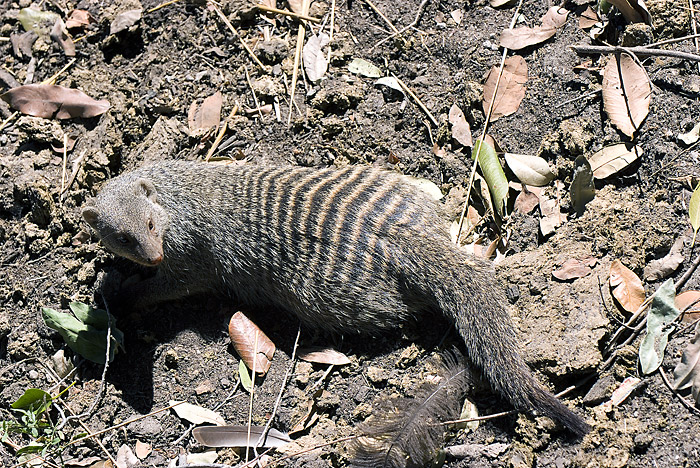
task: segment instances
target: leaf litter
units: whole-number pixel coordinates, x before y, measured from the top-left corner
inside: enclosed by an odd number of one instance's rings
[[[645,71],[628,53],[621,53],[610,57],[603,73],[603,101],[604,109],[614,125],[623,133],[632,138],[648,115],[651,99],[651,84]]]
[[[506,59],[505,62],[502,75],[499,82],[499,67],[493,66],[490,70],[484,83],[482,107],[486,115],[492,100],[494,100],[493,110],[491,116],[491,121],[496,121],[501,117],[510,115],[516,112],[525,96],[525,84],[528,79],[528,71],[526,63],[522,56],[515,55]],[[495,89],[498,82],[498,90]]]

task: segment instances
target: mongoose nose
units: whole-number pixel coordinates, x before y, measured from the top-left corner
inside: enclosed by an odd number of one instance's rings
[[[158,257],[149,260],[149,263],[154,266],[158,265],[162,262],[163,258],[163,256],[161,253]]]

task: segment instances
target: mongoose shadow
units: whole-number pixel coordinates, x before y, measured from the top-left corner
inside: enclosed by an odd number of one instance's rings
[[[93,205],[83,208],[83,218],[93,227],[108,250],[142,265],[157,268],[154,277],[127,287],[123,294],[136,308],[206,292],[234,292],[240,301],[255,307],[275,307],[293,313],[305,326],[343,334],[382,335],[432,309],[453,323],[466,348],[468,359],[495,391],[515,407],[547,415],[581,437],[590,427],[537,382],[519,353],[515,332],[505,306],[507,302],[489,262],[473,257],[451,243],[445,221],[440,218],[435,202],[399,175],[366,167],[350,167],[338,170],[291,167],[261,167],[250,164],[226,166],[180,161],[166,161],[125,173],[104,185]]]

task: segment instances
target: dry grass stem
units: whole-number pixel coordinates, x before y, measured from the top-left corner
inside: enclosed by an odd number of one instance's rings
[[[388,18],[370,1],[372,0],[364,0],[372,10],[382,18],[395,34],[399,34],[398,30]]]
[[[402,80],[392,73],[392,77],[394,77],[402,88],[416,103],[427,116],[430,120],[433,125],[437,127],[439,126],[438,122],[427,108],[417,96]]]
[[[264,66],[257,57],[233,26],[220,9],[215,3],[209,1],[208,4],[212,6],[212,7],[220,18],[226,25],[233,34],[239,41],[244,48],[261,70],[266,71]]]
[[[285,16],[291,17],[299,20],[303,20],[315,23],[320,23],[321,19],[318,18],[296,13],[289,11],[266,6],[261,4],[257,4],[259,5],[255,5],[255,8],[262,11],[278,14]]]

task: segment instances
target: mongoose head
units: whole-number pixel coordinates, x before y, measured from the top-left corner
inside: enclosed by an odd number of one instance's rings
[[[163,237],[167,228],[169,218],[163,207],[158,204],[156,188],[150,180],[140,178],[131,180],[119,178],[106,185],[98,195],[94,205],[83,208],[82,216],[97,233],[105,247],[112,252],[145,266],[155,266],[163,262]]]

